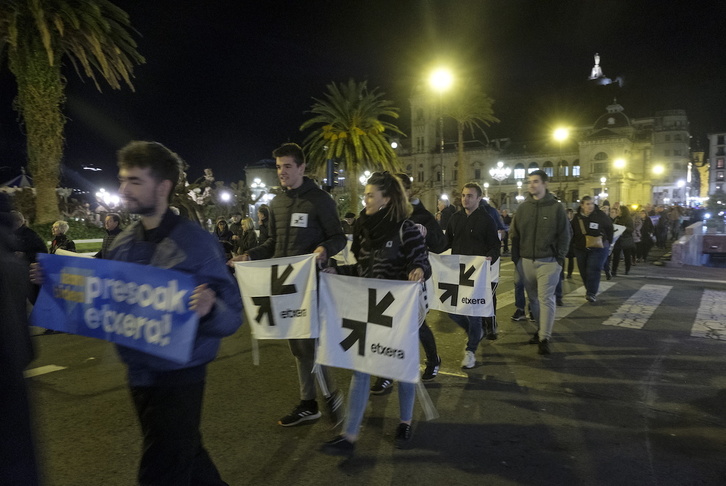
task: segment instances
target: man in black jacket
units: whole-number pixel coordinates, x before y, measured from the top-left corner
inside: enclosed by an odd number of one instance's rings
[[[37,262],[37,253],[48,253],[47,248],[41,237],[33,230],[27,226],[23,214],[18,211],[11,211],[10,214],[12,224],[12,228],[15,239],[14,248],[17,256],[21,256],[29,264]]]
[[[500,242],[495,222],[485,209],[479,205],[482,198],[482,189],[476,182],[466,183],[462,191],[461,196],[463,208],[452,216],[446,231],[449,246],[453,254],[486,256],[492,262],[496,262],[500,254]],[[476,363],[475,353],[481,340],[484,336],[484,320],[486,320],[486,327],[491,330],[491,339],[496,339],[496,317],[480,317],[448,314],[454,321],[467,331],[468,337],[462,367],[469,369],[474,367]],[[496,285],[492,284],[493,306],[496,311],[496,301],[495,297]]]
[[[120,216],[115,213],[109,213],[104,220],[104,226],[107,234],[104,236],[101,250],[93,257],[98,258],[105,258],[115,238],[122,230],[120,226]]]
[[[327,260],[345,247],[346,241],[333,199],[310,179],[304,176],[306,165],[302,149],[295,143],[286,143],[274,151],[278,176],[284,192],[276,196],[270,203],[269,238],[258,246],[237,257],[232,261],[242,261],[302,255],[316,253],[318,264],[327,265]],[[312,373],[315,357],[315,339],[291,339],[288,343],[297,363],[301,401],[291,413],[279,419],[278,424],[286,427],[317,419],[321,416],[316,399],[315,381]],[[334,425],[342,422],[343,399],[326,367],[321,367],[322,375],[331,394],[325,398]]]

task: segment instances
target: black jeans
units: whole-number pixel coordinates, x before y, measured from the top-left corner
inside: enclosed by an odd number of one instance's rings
[[[420,342],[424,350],[426,357],[427,363],[436,363],[438,360],[438,354],[434,334],[424,319],[424,321],[419,328],[419,336]]]
[[[201,412],[204,388],[204,382],[166,387],[130,387],[131,394],[143,432],[143,452],[139,467],[138,478],[139,484],[145,486],[199,486],[203,485],[226,486],[207,452],[203,447],[200,429]]]

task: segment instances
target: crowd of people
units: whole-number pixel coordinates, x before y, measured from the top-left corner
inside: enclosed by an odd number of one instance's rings
[[[634,211],[623,205],[598,207],[590,196],[583,196],[577,211],[570,211],[547,189],[549,176],[542,170],[528,174],[527,197],[513,214],[495,209],[483,196],[482,189],[475,181],[464,185],[457,201],[441,200],[434,215],[412,194],[409,176],[378,171],[368,178],[364,196],[365,207],[358,215],[349,211],[341,222],[333,199],[305,175],[306,163],[301,147],[287,142],[273,152],[283,192],[257,210],[258,230],[252,219],[237,213],[217,221],[212,234],[173,212],[169,202],[183,167],[178,155],[156,142],[132,142],[118,152],[120,192],[129,210],[142,217],[123,230],[118,215],[110,214],[105,219],[106,236],[96,257],[168,268],[195,275],[198,284],[191,295],[190,307],[200,318],[190,361],[185,364],[173,363],[118,345],[118,352],[127,367],[129,392],[143,433],[143,450],[138,473],[139,484],[225,484],[203,445],[200,426],[206,367],[216,356],[221,339],[234,333],[241,324],[242,306],[239,290],[230,270],[234,262],[314,254],[321,271],[361,277],[424,282],[432,275],[428,252],[480,256],[494,266],[503,255],[510,255],[515,265],[515,321],[526,317],[526,300],[537,331],[529,340],[541,355],[550,354],[556,309],[562,302],[562,280],[572,277],[575,260],[586,289],[586,300],[595,303],[603,271],[608,279],[617,276],[622,259],[626,276],[631,266],[647,260],[650,248],[678,235],[683,216],[677,206],[671,209],[643,207]],[[392,378],[353,371],[346,398],[327,367],[320,367],[317,391],[315,373],[316,339],[289,339],[289,347],[297,366],[299,401],[275,422],[289,428],[322,417],[320,399],[338,435],[320,446],[324,454],[349,456],[354,453],[370,393],[381,395],[394,387]],[[21,214],[9,211],[7,221],[3,220],[1,281],[19,273],[18,268],[30,268],[28,283],[19,299],[32,301],[44,279],[42,266],[37,263],[37,252],[75,251],[66,222],[55,222],[50,249],[26,224]],[[14,389],[18,399],[4,417],[17,417],[16,426],[7,436],[26,440],[18,451],[32,451],[22,370],[29,362],[29,352],[13,353],[13,366],[4,364],[8,350],[2,340],[3,392]],[[497,340],[496,293],[498,282],[491,283],[494,311],[491,316],[448,315],[467,335],[460,367],[471,370],[476,364],[476,353],[482,339]],[[393,439],[396,447],[407,447],[411,441],[415,395],[414,383],[397,383],[400,417]],[[435,380],[442,363],[433,332],[422,316],[418,336],[426,355],[422,381]],[[24,473],[31,484],[38,484],[32,452],[12,470],[0,471],[0,479]],[[339,265],[332,257],[345,248],[350,237],[355,265]],[[26,347],[27,332],[17,332],[25,323],[25,312],[14,312],[15,340]],[[18,305],[2,300],[3,312]],[[618,235],[614,228],[625,227]]]

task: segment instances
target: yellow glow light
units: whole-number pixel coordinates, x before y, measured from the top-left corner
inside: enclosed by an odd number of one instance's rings
[[[568,139],[569,135],[569,129],[561,127],[556,129],[555,129],[553,133],[553,137],[556,141],[561,142],[562,142]]]
[[[652,172],[656,175],[660,175],[664,173],[664,167],[661,165],[657,165],[652,168]]]
[[[614,161],[614,167],[618,169],[622,169],[625,167],[626,163],[624,159],[620,158],[619,158]]]
[[[439,68],[434,71],[431,75],[429,79],[429,83],[434,90],[441,92],[447,91],[453,83],[453,76],[450,70],[443,68]]]

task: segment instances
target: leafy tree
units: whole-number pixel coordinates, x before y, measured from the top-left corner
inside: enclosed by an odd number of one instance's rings
[[[377,88],[369,91],[365,82],[358,83],[351,79],[345,84],[330,83],[327,87],[328,91],[322,99],[315,99],[310,111],[314,116],[300,126],[301,131],[316,127],[304,140],[304,148],[307,154],[307,160],[312,170],[320,170],[329,159],[338,159],[345,171],[347,188],[353,201],[359,201],[358,176],[365,170],[380,170],[398,171],[400,166],[396,153],[391,147],[389,137],[393,134],[404,135],[395,125],[382,119],[383,117],[398,118],[398,109],[389,101],[382,98],[383,94],[377,92]],[[359,206],[356,202],[350,210],[357,212]]]
[[[91,78],[100,91],[99,78],[104,78],[113,89],[120,89],[122,80],[133,90],[131,80],[133,65],[143,63],[145,59],[136,51],[136,42],[132,39],[128,14],[107,0],[3,0],[0,4],[0,52],[7,52],[8,65],[17,82],[18,90],[15,107],[19,113],[27,135],[28,165],[33,176],[36,193],[36,216],[38,222],[51,222],[58,218],[59,209],[55,190],[59,182],[59,169],[63,150],[65,117],[62,112],[65,101],[65,78],[62,73],[63,59],[69,60],[77,72]]]
[[[458,131],[458,166],[457,191],[461,191],[464,185],[470,181],[468,166],[465,160],[464,143],[464,129],[470,129],[473,138],[475,127],[484,133],[484,127],[500,121],[494,114],[492,106],[494,101],[486,95],[479,83],[471,79],[465,79],[458,83],[456,92],[447,97],[448,101],[444,107],[444,115],[456,120]]]

